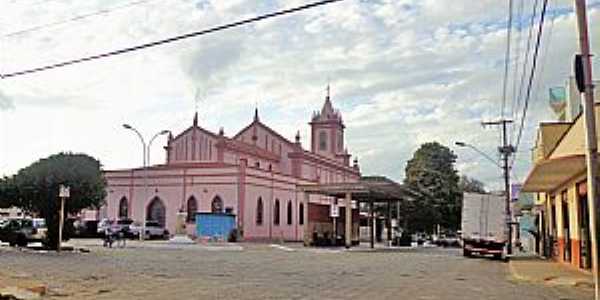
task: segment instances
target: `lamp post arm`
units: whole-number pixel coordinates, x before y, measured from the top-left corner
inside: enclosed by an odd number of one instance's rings
[[[153,142],[158,136],[169,133],[169,131],[165,130],[162,131],[157,133],[150,139],[150,140],[147,146],[146,154],[147,158],[147,162],[149,166],[151,164],[150,159],[150,152],[151,146]]]
[[[147,157],[146,152],[147,154],[147,146],[145,140],[142,135],[138,130],[133,127],[126,128],[129,129],[136,133],[137,135],[140,139],[142,143],[143,147],[143,165],[144,169],[146,167]]]
[[[469,144],[465,144],[465,146],[470,148],[472,149],[484,157],[495,165],[501,168],[503,167],[495,160],[487,154],[484,152],[480,150],[474,146]]]
[[[143,147],[143,171],[144,191],[144,195],[141,202],[141,209],[142,229],[139,234],[140,241],[144,240],[145,231],[146,229],[145,227],[146,219],[145,202],[148,197],[148,193],[147,170],[147,146],[145,141],[142,135],[138,130],[133,127],[129,125],[125,124],[124,127],[135,132],[140,139],[142,143]]]

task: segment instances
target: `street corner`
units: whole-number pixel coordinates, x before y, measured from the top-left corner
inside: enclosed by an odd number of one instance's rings
[[[591,275],[580,271],[571,269],[570,267],[538,258],[530,257],[532,258],[521,258],[510,260],[508,266],[510,276],[509,280],[520,282],[535,283],[556,286],[564,286],[581,288],[586,289],[594,288],[593,280]]]

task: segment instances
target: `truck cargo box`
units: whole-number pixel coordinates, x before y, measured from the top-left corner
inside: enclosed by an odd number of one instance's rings
[[[502,257],[507,240],[506,235],[506,225],[505,202],[503,195],[493,194],[464,193],[463,197],[462,218],[462,232],[463,252],[465,256],[470,256],[475,253],[484,255],[491,254],[498,258]]]

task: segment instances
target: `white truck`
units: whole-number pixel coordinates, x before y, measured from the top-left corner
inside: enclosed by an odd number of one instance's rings
[[[492,255],[498,259],[505,257],[505,251],[507,242],[505,204],[505,197],[501,194],[493,194],[463,193],[462,220],[462,232],[463,254],[466,257],[470,257],[474,254],[485,255]]]

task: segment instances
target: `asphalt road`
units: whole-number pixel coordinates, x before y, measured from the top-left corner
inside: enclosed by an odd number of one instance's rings
[[[519,282],[511,278],[507,264],[489,259],[464,259],[456,249],[423,248],[388,252],[352,252],[309,249],[294,245],[289,247],[275,247],[265,244],[243,244],[232,247],[170,246],[161,241],[144,244],[132,243],[125,249],[105,249],[91,244],[91,253],[38,253],[17,251],[6,247],[0,247],[0,286],[26,282],[41,282],[49,286],[49,298],[64,299],[317,299],[556,299],[592,299],[591,290]]]

